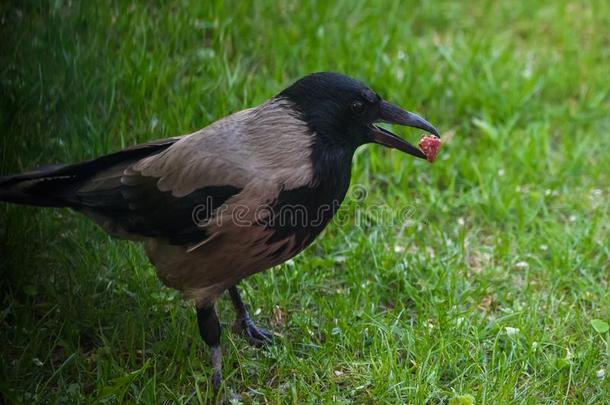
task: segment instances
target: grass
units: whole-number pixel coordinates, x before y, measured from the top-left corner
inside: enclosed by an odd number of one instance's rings
[[[245,281],[244,292],[259,324],[270,326],[281,337],[269,349],[255,350],[230,333],[224,333],[225,397],[243,403],[379,402],[402,403],[605,403],[610,396],[610,335],[591,320],[610,321],[609,181],[610,111],[610,9],[601,2],[557,1],[398,2],[320,1],[257,2],[227,1],[78,2],[60,1],[7,1],[0,4],[1,174],[7,174],[54,162],[76,162],[143,141],[191,132],[231,112],[260,103],[303,74],[321,70],[340,71],[365,80],[388,99],[428,118],[448,137],[440,160],[433,166],[372,145],[357,153],[352,181],[368,190],[363,202],[349,196],[343,213],[311,248],[290,262]],[[160,283],[139,245],[110,239],[92,223],[68,211],[9,206],[0,205],[0,393],[5,402],[206,402],[212,399],[208,353],[198,337],[193,307]],[[410,215],[380,221],[375,215],[357,216],[373,206],[385,206]],[[225,327],[234,316],[225,298],[218,304]],[[414,130],[401,133],[415,141]]]

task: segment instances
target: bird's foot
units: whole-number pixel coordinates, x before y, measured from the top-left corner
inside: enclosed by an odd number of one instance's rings
[[[215,393],[218,393],[222,382],[222,353],[219,345],[215,345],[211,347],[211,356],[213,373],[212,376],[212,385]]]
[[[215,393],[218,393],[219,392],[222,381],[222,376],[221,372],[217,371],[214,371],[212,377],[212,386]]]
[[[252,346],[259,347],[270,344],[272,342],[273,338],[272,334],[268,331],[264,329],[257,327],[248,315],[238,318],[235,322],[233,328],[234,332],[239,334],[243,336]]]

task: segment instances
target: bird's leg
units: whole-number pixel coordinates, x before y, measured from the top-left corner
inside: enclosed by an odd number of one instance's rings
[[[220,387],[222,379],[222,354],[220,346],[220,336],[221,328],[213,303],[211,305],[199,308],[197,308],[197,316],[200,335],[205,343],[210,347],[213,372],[212,381],[214,391],[217,392]]]
[[[259,347],[272,342],[272,334],[266,330],[261,328],[258,328],[251,319],[246,307],[241,298],[238,290],[236,286],[234,286],[228,289],[233,304],[237,313],[237,317],[233,328],[235,332],[240,334],[246,338],[250,344]]]

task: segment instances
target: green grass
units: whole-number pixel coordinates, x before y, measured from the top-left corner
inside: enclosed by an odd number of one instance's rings
[[[422,114],[451,138],[434,166],[380,147],[366,146],[356,156],[352,182],[367,187],[366,201],[348,200],[343,213],[308,250],[290,262],[245,281],[245,296],[258,322],[281,335],[273,347],[257,351],[230,333],[224,333],[225,398],[248,403],[376,402],[381,403],[447,403],[461,395],[472,395],[477,403],[605,403],[610,397],[610,334],[596,332],[590,320],[610,321],[609,151],[610,147],[610,7],[599,1],[362,2],[288,1],[276,6],[274,2],[216,1],[87,2],[57,1],[11,1],[0,3],[1,174],[8,174],[55,162],[76,162],[143,141],[191,132],[227,114],[261,102],[303,74],[321,70],[337,70],[365,80],[389,100]],[[193,307],[160,283],[139,245],[111,239],[86,219],[67,211],[1,205],[0,210],[0,397],[6,402],[205,402],[211,400],[209,356],[198,336]],[[393,221],[355,217],[369,207],[382,204],[411,214]],[[234,314],[225,298],[219,304],[223,325],[230,326]],[[417,131],[401,131],[414,142]]]

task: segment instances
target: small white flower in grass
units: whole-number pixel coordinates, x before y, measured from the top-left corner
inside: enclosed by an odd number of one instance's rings
[[[571,222],[576,222],[577,218],[577,216],[575,215],[570,215],[569,220]]]
[[[344,374],[343,372],[339,370],[335,370],[334,373],[335,376],[339,377],[343,375]]]
[[[593,189],[591,192],[590,197],[589,195],[592,205],[593,208],[597,208],[605,202],[605,200],[603,197],[603,193],[601,189]]]
[[[523,78],[528,79],[530,79],[531,78],[533,74],[532,69],[532,64],[530,63],[528,63],[523,70],[522,73]]]
[[[394,247],[394,252],[397,253],[403,253],[405,250],[404,246],[396,245]]]
[[[465,224],[465,219],[463,217],[459,217],[457,221],[459,226],[464,226]]]
[[[519,334],[520,333],[520,329],[519,328],[509,327],[505,327],[505,332],[506,330],[507,335],[511,337]]]
[[[262,311],[262,309],[261,308],[257,308],[254,313],[254,315],[259,315]]]
[[[347,261],[347,257],[342,255],[339,255],[334,257],[334,261],[337,263],[343,263]]]
[[[548,251],[549,248],[548,245],[544,244],[542,244],[539,246],[540,250],[544,251]]]
[[[520,270],[526,270],[529,268],[529,264],[525,261],[520,261],[516,263],[515,262],[515,267]]]
[[[410,219],[405,219],[405,221],[403,223],[403,227],[406,228],[412,227],[416,225],[416,222]],[[422,225],[418,225],[418,227],[420,226]]]
[[[499,177],[503,177],[505,174],[505,170],[503,169],[499,169],[497,174],[498,174]]]
[[[605,377],[605,370],[602,368],[598,370],[597,369],[596,376],[599,380],[603,380]]]
[[[397,68],[395,71],[395,76],[397,80],[403,80],[404,76],[404,70],[401,68]]]
[[[153,116],[150,123],[150,129],[153,130],[156,128],[159,122],[158,118],[154,116]]]

